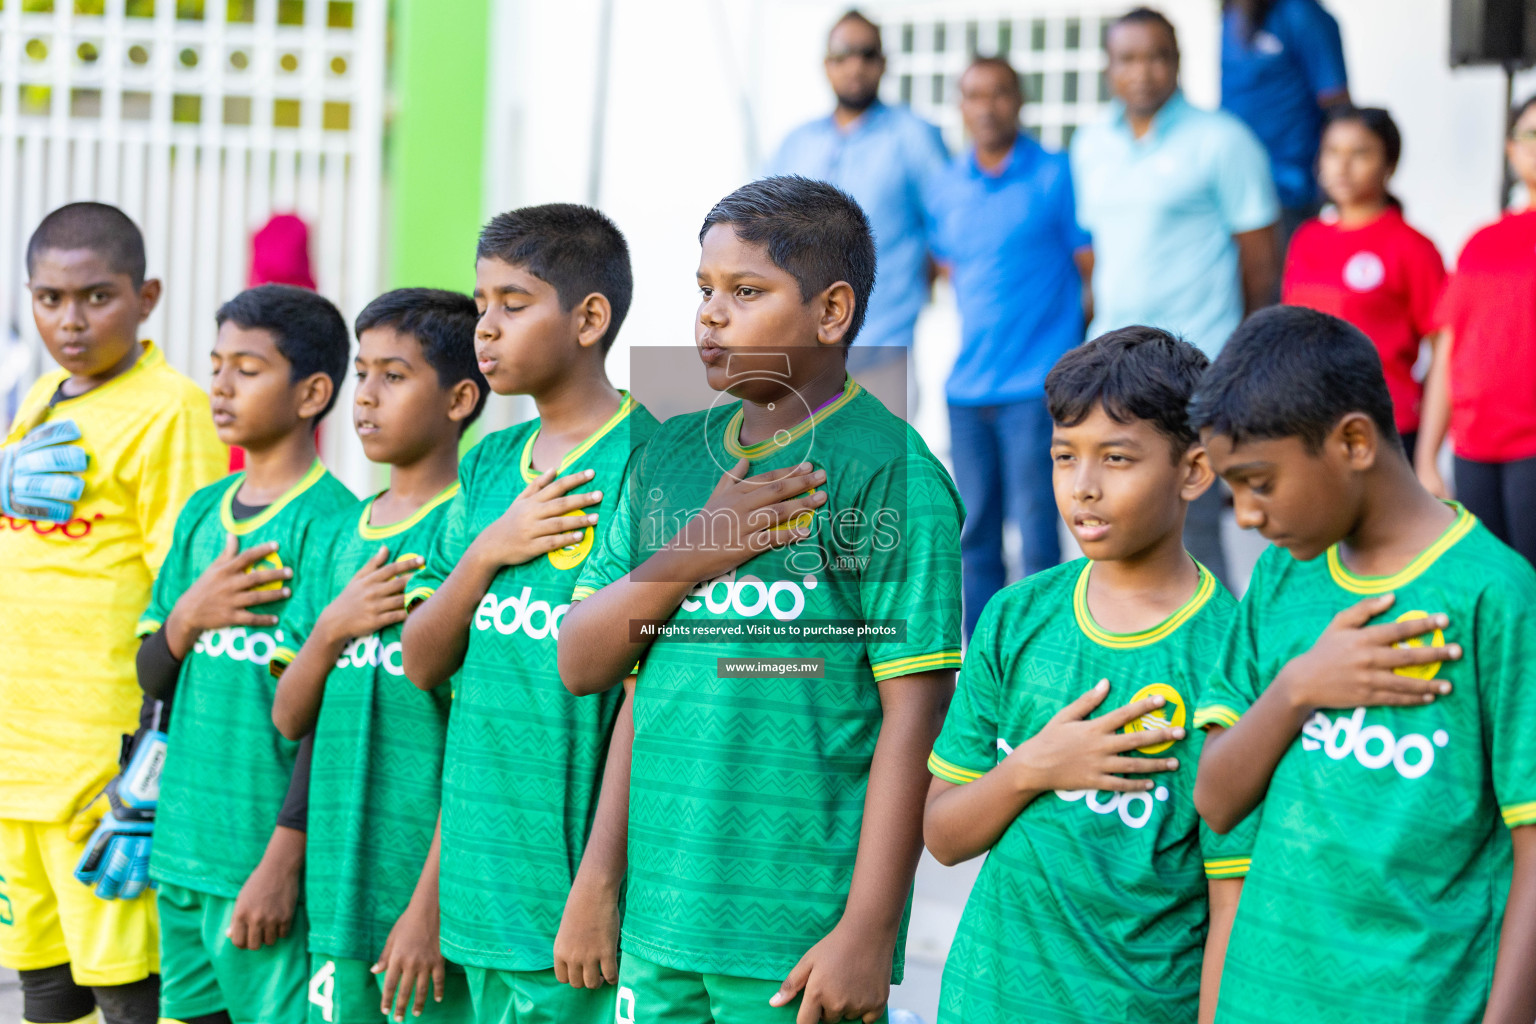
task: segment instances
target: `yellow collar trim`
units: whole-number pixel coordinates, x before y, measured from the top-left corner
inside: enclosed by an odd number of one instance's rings
[[[1457,502],[1446,502],[1457,511],[1457,517],[1445,531],[1399,572],[1388,576],[1361,576],[1350,571],[1343,563],[1337,544],[1330,547],[1326,554],[1328,568],[1333,581],[1346,590],[1363,595],[1375,595],[1389,592],[1407,584],[1421,574],[1446,551],[1469,533],[1477,522],[1476,517]]]
[[[851,377],[847,377],[844,390],[840,396],[829,405],[814,413],[787,431],[781,431],[769,438],[749,446],[743,446],[740,441],[740,432],[744,419],[744,407],[739,407],[726,425],[724,442],[727,452],[737,458],[745,458],[755,461],[773,454],[776,450],[786,447],[847,405],[864,390]]]
[[[380,495],[376,495],[368,500],[363,509],[358,526],[359,535],[363,538],[369,540],[383,539],[400,534],[414,527],[436,508],[453,498],[459,492],[460,482],[456,481],[422,505],[410,517],[398,522],[375,527],[370,522],[373,506]]]
[[[563,472],[608,434],[636,408],[637,404],[630,393],[621,390],[622,400],[617,410],[606,422],[562,458],[557,471]],[[532,454],[534,445],[542,428],[536,428],[530,435],[523,448],[519,462],[523,478],[527,483],[536,480],[540,474],[532,465]]]
[[[235,495],[246,476],[243,472],[235,476],[226,490],[220,504],[220,519],[226,531],[239,535],[248,534],[269,522],[290,503],[320,480],[325,475],[325,466],[317,459],[301,480],[259,514],[248,519],[236,521],[233,516],[233,503]]]
[[[1195,593],[1185,604],[1158,625],[1137,633],[1112,633],[1101,628],[1093,619],[1087,600],[1088,584],[1093,562],[1089,560],[1080,573],[1074,589],[1073,602],[1074,613],[1079,627],[1089,639],[1102,646],[1117,649],[1127,649],[1147,646],[1163,640],[1175,632],[1206,605],[1216,591],[1215,577],[1202,565],[1196,562],[1200,574]]]
[[[79,395],[62,397],[59,401],[50,405],[48,401],[63,382],[69,379],[69,372],[61,370],[53,385],[43,396],[43,405],[29,418],[36,420],[28,425],[29,430],[47,420],[52,411],[76,402],[80,402],[110,391],[121,382],[142,374],[142,370],[165,362],[164,354],[151,340],[140,340],[141,355],[134,364],[112,379]]]

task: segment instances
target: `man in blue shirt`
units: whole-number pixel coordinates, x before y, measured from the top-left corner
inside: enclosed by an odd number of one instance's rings
[[[945,166],[948,155],[938,129],[902,107],[886,107],[877,97],[885,65],[879,29],[860,13],[850,10],[831,28],[824,68],[838,102],[831,115],[800,126],[788,135],[766,169],[768,175],[795,174],[832,183],[854,197],[869,218],[877,243],[878,275],[863,326],[849,358],[849,371],[889,405],[891,397],[876,376],[892,376],[898,384],[897,398],[908,393],[908,358],[916,320],[930,292],[931,275],[921,193],[926,180]]]
[[[1073,140],[1071,158],[1080,222],[1093,236],[1094,335],[1133,324],[1153,325],[1183,337],[1213,358],[1246,314],[1272,301],[1279,258],[1275,227],[1279,209],[1265,152],[1251,131],[1229,113],[1198,109],[1187,102],[1178,88],[1178,45],[1173,25],[1160,13],[1140,7],[1111,24],[1107,39],[1110,87],[1117,98],[1107,121],[1081,129]],[[1225,582],[1225,560],[1220,540],[1221,491],[1214,487],[1189,507],[1185,539],[1191,553]]]
[[[1050,453],[1052,423],[1044,401],[1044,378],[1058,358],[1083,339],[1085,316],[1083,279],[1078,266],[1091,263],[1090,238],[1077,224],[1070,167],[1064,154],[1049,152],[1021,132],[1019,118],[1024,99],[1016,71],[1000,57],[975,59],[960,78],[961,114],[974,147],[934,179],[927,193],[931,245],[952,279],[961,315],[962,345],[946,386],[956,481],[968,512],[962,535],[964,622],[968,637],[987,601],[1005,582],[1002,536],[1005,518],[1020,526],[1025,574],[1053,567],[1060,559]]]
[[[1221,50],[1222,107],[1239,117],[1260,138],[1270,158],[1274,180],[1283,211],[1281,227],[1283,243],[1298,224],[1316,212],[1318,195],[1315,170],[1326,109],[1350,102],[1339,23],[1315,0],[1224,0]]]

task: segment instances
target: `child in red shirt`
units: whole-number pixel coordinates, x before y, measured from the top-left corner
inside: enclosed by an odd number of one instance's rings
[[[1343,108],[1331,116],[1324,131],[1319,158],[1319,180],[1333,207],[1298,228],[1288,249],[1282,284],[1282,303],[1316,309],[1353,323],[1375,343],[1393,402],[1397,430],[1411,459],[1420,425],[1421,383],[1412,375],[1424,340],[1435,331],[1434,311],[1445,277],[1443,260],[1432,242],[1405,222],[1400,204],[1387,189],[1401,154],[1401,133],[1387,111],[1377,108]]]
[[[1526,206],[1477,231],[1465,245],[1436,313],[1445,330],[1428,378],[1416,469],[1426,487],[1443,495],[1446,489],[1435,466],[1435,456],[1448,428],[1454,451],[1454,484],[1458,499],[1500,538],[1536,563],[1536,207]],[[1536,100],[1535,96],[1518,109],[1506,147],[1508,162],[1531,196],[1536,198]]]

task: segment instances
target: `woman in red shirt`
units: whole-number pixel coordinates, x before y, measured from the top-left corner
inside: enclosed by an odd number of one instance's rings
[[[1293,236],[1287,255],[1282,284],[1282,303],[1313,308],[1353,323],[1376,344],[1394,405],[1397,430],[1411,459],[1420,425],[1421,385],[1413,374],[1424,341],[1435,330],[1434,313],[1445,275],[1443,260],[1432,242],[1405,222],[1400,204],[1387,188],[1401,154],[1401,137],[1396,125],[1385,109],[1344,107],[1330,116],[1322,138],[1318,167],[1320,184],[1332,205],[1322,216],[1305,222]]]
[[[1420,478],[1431,490],[1446,492],[1434,461],[1447,429],[1453,442],[1455,491],[1460,501],[1503,540],[1536,564],[1536,208],[1528,204],[1475,233],[1464,247],[1436,313],[1444,330],[1426,386],[1425,405],[1416,463]],[[1535,96],[1518,109],[1506,147],[1507,160],[1532,200],[1536,200],[1536,100]]]

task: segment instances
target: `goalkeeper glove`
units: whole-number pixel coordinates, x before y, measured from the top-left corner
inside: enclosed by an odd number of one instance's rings
[[[160,777],[166,754],[166,733],[146,730],[134,743],[124,745],[132,750],[121,773],[109,782],[101,795],[108,801],[108,810],[91,836],[75,871],[77,879],[87,885],[94,885],[97,895],[104,899],[134,899],[149,886],[149,862],[153,825],[158,798]]]
[[[74,421],[65,419],[45,423],[29,432],[17,442],[0,448],[0,512],[14,519],[27,519],[64,523],[70,518],[74,504],[83,493],[84,483],[80,475],[87,469],[88,455],[77,443],[83,436]]]

